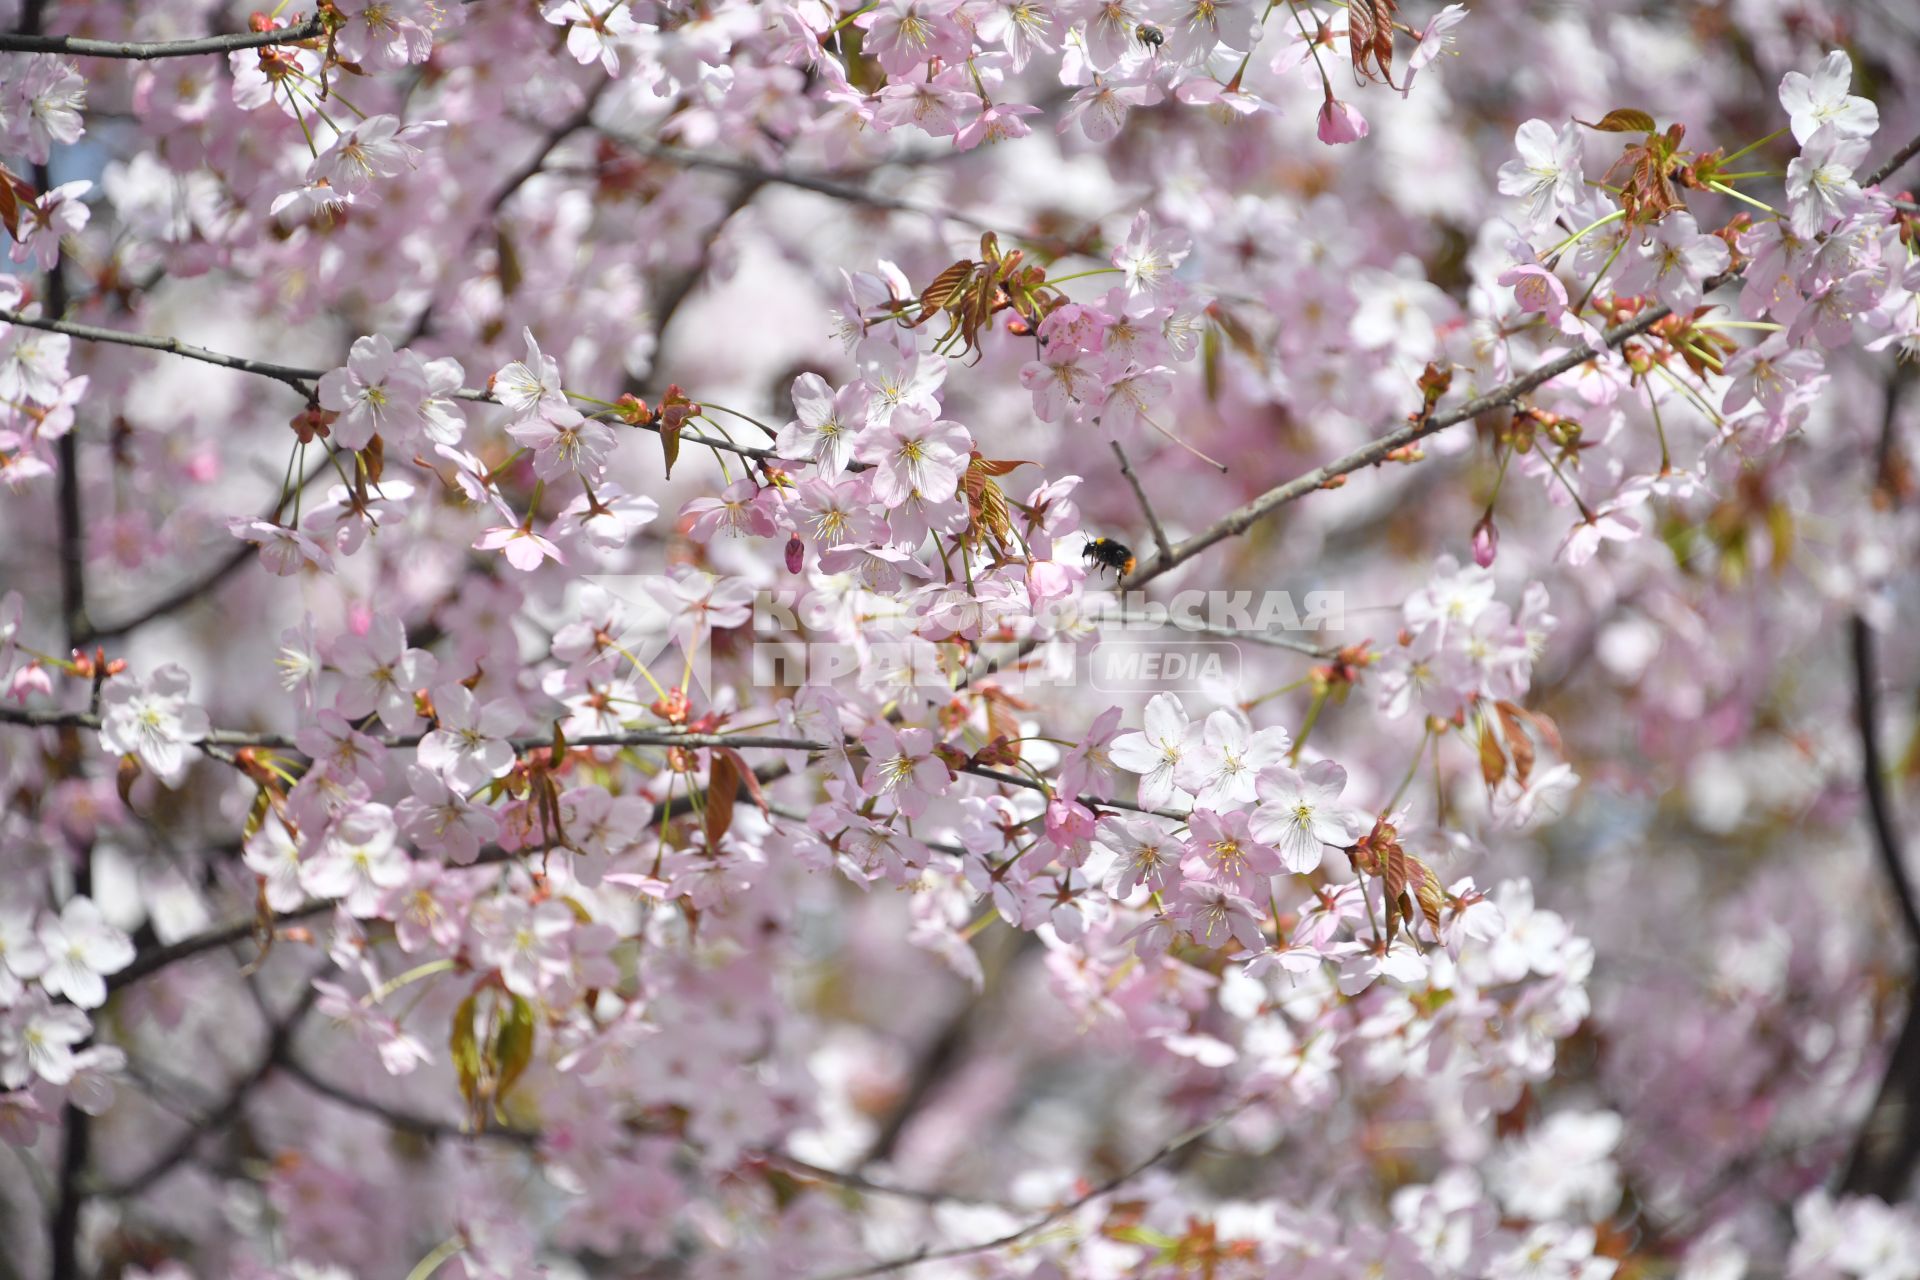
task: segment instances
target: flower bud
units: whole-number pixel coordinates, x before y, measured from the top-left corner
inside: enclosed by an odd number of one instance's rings
[[[1492,566],[1496,556],[1499,536],[1490,508],[1473,527],[1471,543],[1474,561],[1481,569]]]
[[[1369,135],[1370,127],[1364,116],[1350,104],[1334,98],[1329,94],[1318,114],[1317,136],[1324,144],[1335,145],[1353,142]]]

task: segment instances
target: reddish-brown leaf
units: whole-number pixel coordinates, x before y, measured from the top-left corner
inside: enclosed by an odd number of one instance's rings
[[[1483,720],[1480,733],[1479,752],[1483,777],[1488,787],[1494,787],[1506,774],[1507,763],[1498,743],[1492,724]]]
[[[734,748],[719,748],[716,754],[729,760],[740,782],[746,789],[750,797],[763,814],[771,816],[770,806],[766,798],[760,781],[743,756]]]
[[[1657,123],[1649,113],[1635,109],[1620,108],[1610,111],[1598,122],[1576,121],[1586,127],[1605,132],[1637,132],[1650,134],[1658,131]]]
[[[1391,85],[1394,36],[1393,17],[1397,10],[1397,0],[1349,0],[1349,48],[1355,74],[1364,79],[1376,78],[1369,65],[1378,70],[1378,77]]]
[[[921,293],[920,302],[924,318],[942,309],[961,287],[975,269],[972,260],[962,259],[952,264],[941,272]]]
[[[1536,756],[1534,747],[1518,708],[1508,703],[1496,703],[1496,709],[1504,734],[1516,781],[1525,786],[1528,781]]]
[[[1564,756],[1565,752],[1561,735],[1556,723],[1549,715],[1540,711],[1531,711],[1510,703],[1500,703],[1500,707],[1526,720],[1532,727],[1536,735],[1556,754]]]
[[[22,200],[32,201],[34,194],[31,187],[22,182],[4,166],[0,164],[0,225],[4,225],[9,235],[18,240],[20,231],[20,209]]]
[[[705,803],[705,830],[709,851],[717,851],[732,822],[735,799],[741,783],[741,769],[736,765],[737,753],[716,750],[712,757]]]

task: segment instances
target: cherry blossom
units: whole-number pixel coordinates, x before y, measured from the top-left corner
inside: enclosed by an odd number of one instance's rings
[[[0,210],[14,269],[0,283],[0,1136],[0,1217],[22,1274],[284,1277],[570,1274],[1116,1276],[1895,1276],[1916,1252],[1911,916],[1916,404],[1898,358],[1920,348],[1913,182],[1920,57],[1898,6],[1724,5],[1691,22],[1613,0],[1570,6],[1140,0],[453,4],[352,0],[258,14],[68,0],[15,6],[0,37]]]
[[[49,995],[63,996],[82,1009],[97,1008],[106,1001],[107,989],[103,978],[124,969],[135,957],[134,945],[126,935],[106,922],[97,905],[89,898],[77,896],[66,902],[58,916],[45,916],[38,925],[37,938],[46,962],[37,977],[40,985]]]
[[[1519,159],[1507,161],[1499,169],[1499,191],[1523,199],[1527,218],[1536,225],[1550,221],[1561,211],[1579,201],[1583,176],[1579,133],[1575,125],[1568,124],[1556,132],[1548,122],[1534,118],[1523,123],[1514,136]]]
[[[1297,873],[1310,871],[1320,864],[1327,846],[1341,848],[1353,842],[1361,833],[1366,821],[1357,811],[1338,802],[1347,782],[1346,772],[1335,762],[1321,759],[1299,770],[1280,763],[1260,769],[1255,785],[1260,803],[1251,816],[1249,831],[1255,839],[1274,847],[1288,871]]]
[[[392,614],[376,614],[370,621],[366,633],[343,635],[332,647],[332,663],[346,678],[334,695],[334,707],[341,715],[356,718],[377,712],[383,725],[393,733],[409,732],[420,722],[415,697],[433,683],[439,665],[431,653],[407,645],[404,624]]]
[[[1142,775],[1139,787],[1140,803],[1152,810],[1166,805],[1175,795],[1176,774],[1185,760],[1189,747],[1189,719],[1178,699],[1168,694],[1157,694],[1146,705],[1142,729],[1123,733],[1113,739],[1107,754],[1115,767]]]
[[[332,429],[333,440],[342,448],[354,450],[365,448],[375,435],[402,428],[421,414],[428,392],[424,372],[418,361],[396,351],[387,337],[376,335],[356,339],[346,366],[329,372],[320,382],[318,393],[321,406],[339,415]]]
[[[1788,114],[1793,137],[1804,146],[1821,128],[1831,126],[1842,137],[1870,137],[1879,127],[1879,113],[1874,101],[1850,93],[1853,71],[1852,61],[1844,50],[1829,51],[1812,75],[1790,69],[1781,79],[1777,98]]]
[[[145,682],[122,677],[108,682],[101,691],[102,717],[100,731],[101,744],[111,753],[135,757],[169,786],[178,786],[184,778],[189,758],[186,747],[205,738],[211,726],[206,710],[187,701],[190,680],[185,670],[171,663],[156,670]]]
[[[423,765],[441,774],[451,785],[470,792],[505,774],[512,768],[515,753],[505,737],[519,726],[520,714],[512,703],[503,698],[481,704],[470,689],[458,684],[443,684],[431,690],[436,727],[421,740],[418,757]]]

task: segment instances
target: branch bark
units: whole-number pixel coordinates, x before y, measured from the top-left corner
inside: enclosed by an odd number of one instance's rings
[[[127,42],[63,36],[51,36],[25,31],[0,36],[0,52],[38,53],[141,61],[227,52],[291,43],[318,38],[325,34],[321,18],[317,14],[300,26],[261,32],[245,32],[160,42]]]
[[[1144,584],[1224,540],[1241,534],[1254,524],[1341,476],[1384,462],[1388,454],[1438,432],[1510,404],[1558,376],[1648,330],[1673,313],[1662,303],[1605,332],[1600,349],[1587,344],[1549,361],[1479,397],[1446,412],[1392,430],[1339,459],[1271,489],[1154,559],[1120,584],[1124,589]],[[1915,136],[1861,181],[1863,187],[1877,186],[1920,152],[1920,136]],[[1743,272],[1729,272],[1708,281],[1703,292],[1709,293],[1743,278]]]
[[[965,1257],[1015,1245],[1056,1224],[1094,1201],[1111,1194],[1151,1168],[1195,1145],[1239,1113],[1248,1103],[1244,1101],[1228,1107],[1208,1121],[1173,1138],[1145,1158],[1116,1175],[1018,1229],[995,1238],[970,1244],[936,1248],[924,1247],[912,1253],[876,1261],[865,1266],[818,1276],[813,1280],[855,1280],[902,1271],[927,1262]]]
[[[1873,1104],[1864,1118],[1841,1181],[1843,1192],[1875,1195],[1890,1202],[1901,1198],[1920,1159],[1920,1064],[1920,970],[1910,978],[1907,1011]],[[1865,619],[1857,614],[1849,622],[1858,724],[1862,753],[1862,785],[1873,844],[1916,959],[1920,964],[1920,905],[1886,784],[1886,768],[1879,740],[1879,683],[1873,634]],[[1875,476],[1884,476],[1895,437],[1904,371],[1897,371],[1888,380]],[[1920,147],[1920,139],[1906,153]]]

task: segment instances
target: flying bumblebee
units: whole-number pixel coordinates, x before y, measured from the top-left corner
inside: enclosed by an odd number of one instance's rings
[[[1099,537],[1090,540],[1083,549],[1083,557],[1096,563],[1103,569],[1113,569],[1117,579],[1130,575],[1137,564],[1132,549],[1109,538]]]
[[[1145,23],[1137,24],[1135,31],[1136,38],[1143,44],[1157,49],[1165,44],[1165,35],[1158,27]]]

